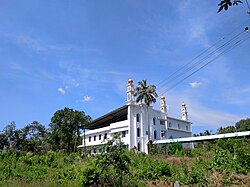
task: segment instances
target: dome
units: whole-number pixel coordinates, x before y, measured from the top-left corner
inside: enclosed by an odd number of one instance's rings
[[[130,79],[129,78],[128,83],[133,83],[133,81],[134,80]]]

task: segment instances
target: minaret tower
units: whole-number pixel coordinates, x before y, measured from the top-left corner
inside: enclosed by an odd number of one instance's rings
[[[166,105],[165,96],[161,96],[160,107],[160,111],[163,113],[167,113],[167,109]]]
[[[126,99],[127,105],[135,104],[134,103],[134,89],[133,80],[131,79],[128,80],[127,91],[127,101]]]
[[[188,114],[186,105],[183,100],[182,105],[182,113],[181,111],[182,115],[182,120],[188,121]]]

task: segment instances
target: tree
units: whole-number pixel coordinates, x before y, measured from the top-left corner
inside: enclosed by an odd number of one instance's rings
[[[80,142],[80,135],[81,131],[84,127],[85,126],[89,124],[91,120],[91,117],[87,115],[82,111],[79,111],[71,109],[65,107],[64,109],[56,111],[51,119],[51,121],[49,125],[50,127],[50,142],[54,150],[64,150],[67,152],[71,152],[76,150],[76,146],[81,143]]]
[[[7,138],[5,134],[1,132],[0,135],[0,150],[2,150],[6,147],[5,146],[9,145],[8,144]]]
[[[219,6],[218,13],[222,11],[224,8],[225,11],[228,10],[229,7],[232,6],[238,5],[240,2],[242,5],[242,1],[238,0],[221,0],[219,4],[217,5]]]
[[[136,97],[136,101],[137,103],[142,102],[140,103],[144,102],[145,103],[147,107],[148,125],[148,139],[150,142],[150,127],[149,116],[148,107],[149,107],[151,103],[155,103],[158,96],[156,92],[156,86],[154,85],[147,85],[147,81],[145,80],[143,80],[138,82],[138,85],[135,90],[134,96]]]
[[[22,147],[22,143],[24,138],[23,135],[23,134],[21,130],[17,129],[16,128],[15,122],[12,122],[6,126],[3,131],[5,135],[5,136],[7,139],[7,146],[5,146],[9,149],[19,149],[19,151]]]
[[[116,173],[117,174],[116,179],[117,186],[123,186],[122,184],[123,178],[123,174],[125,174],[129,173],[129,168],[128,164],[130,163],[130,159],[126,153],[126,151],[125,153],[126,148],[125,144],[121,141],[120,135],[119,133],[115,135],[114,136],[111,140],[110,139],[107,143],[104,147],[104,148],[101,154],[99,155],[97,155],[97,167],[98,165],[101,169],[101,173],[102,173],[106,170],[107,171],[111,169],[112,166]]]
[[[45,126],[44,126],[38,122],[37,121],[33,121],[32,123],[26,126],[22,129],[24,138],[23,147],[24,145],[23,150],[28,151],[30,151],[36,153],[40,153],[42,149],[44,149],[45,142],[46,130]]]
[[[236,131],[236,130],[234,126],[226,126],[228,127],[223,127],[225,128],[221,127],[217,130],[218,134],[231,133],[237,132]]]
[[[246,118],[248,119],[243,119],[236,123],[235,126],[237,132],[244,131],[250,131],[250,118]]]

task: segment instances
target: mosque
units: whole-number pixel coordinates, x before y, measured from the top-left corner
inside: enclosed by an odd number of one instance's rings
[[[160,104],[160,110],[156,110],[151,106],[147,107],[147,105],[143,103],[136,103],[134,97],[134,89],[133,80],[129,78],[127,88],[127,99],[125,105],[110,112],[92,121],[85,133],[81,134],[83,138],[82,143],[78,148],[83,148],[85,147],[91,150],[91,154],[97,154],[102,146],[117,133],[120,133],[121,137],[121,141],[126,145],[128,149],[135,149],[140,152],[148,153],[148,145],[149,140],[155,141],[176,138],[192,137],[192,130],[191,123],[188,119],[188,114],[186,104],[183,102],[181,106],[181,119],[176,118],[168,116],[167,110],[166,101],[164,96],[161,97]]]

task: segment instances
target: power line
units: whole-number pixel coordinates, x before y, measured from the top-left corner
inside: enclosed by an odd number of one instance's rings
[[[223,38],[219,40],[207,49],[206,49],[193,59],[186,64],[181,67],[165,79],[156,85],[157,87],[159,86],[170,78],[174,75],[180,71],[184,68],[188,66],[189,64],[190,63],[191,63],[195,60],[201,56],[206,52],[212,48],[213,47],[217,45],[220,41],[224,39],[225,38]]]
[[[231,46],[227,49],[222,52],[211,60],[209,61],[205,64],[187,76],[182,79],[172,86],[167,89],[163,92],[161,93],[162,95],[169,91],[185,80],[202,69],[214,61],[221,56],[227,53],[233,49],[240,45],[248,39],[250,38],[249,36],[244,38],[240,40],[239,40],[236,42]]]
[[[224,37],[222,38],[216,42],[211,46],[207,49],[206,49],[198,55],[193,59],[184,65],[182,66],[169,76],[165,79],[156,85],[156,86],[160,88],[164,86],[164,85],[168,83],[163,83],[167,81],[177,73],[179,72],[186,67],[193,63],[193,61],[194,61],[200,57],[208,51],[214,47],[223,40],[226,38]],[[232,30],[232,31],[227,34],[227,38],[229,36],[237,30],[235,29],[237,29],[247,22],[248,21],[250,20],[247,19],[238,26],[233,29]]]
[[[216,49],[212,51],[204,57],[196,62],[190,65],[191,64],[187,64],[175,72],[171,75],[171,79],[170,77],[167,82],[166,82],[160,86],[160,90],[164,85],[166,85],[172,82],[186,74],[190,71],[198,66],[208,59],[212,57],[215,54],[221,50],[222,50],[232,43],[233,42],[239,38],[244,31],[242,31],[242,32],[238,34],[232,38],[228,41],[223,44]],[[200,54],[199,56],[201,56]],[[188,68],[185,68],[186,67]],[[178,73],[179,72],[181,73]]]

